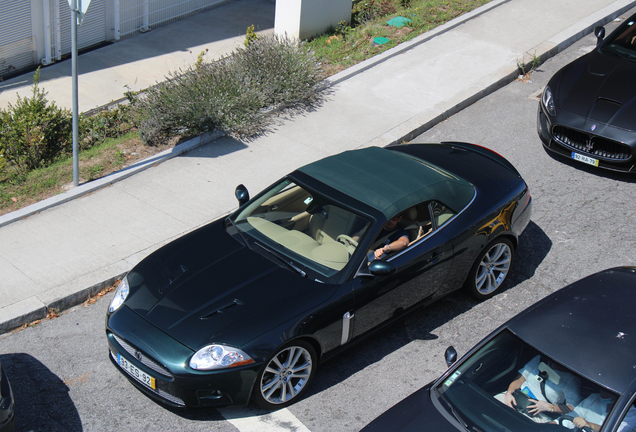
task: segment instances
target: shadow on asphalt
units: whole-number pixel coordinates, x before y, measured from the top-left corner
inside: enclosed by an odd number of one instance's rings
[[[532,278],[536,270],[547,256],[552,246],[552,242],[548,235],[537,225],[531,220],[519,239],[519,244],[515,256],[515,260],[512,271],[508,278],[504,291]]]
[[[73,432],[82,430],[82,424],[76,408],[69,394],[69,387],[43,364],[31,355],[22,353],[0,355],[0,361],[12,386],[15,400],[15,428],[17,432],[24,431]]]

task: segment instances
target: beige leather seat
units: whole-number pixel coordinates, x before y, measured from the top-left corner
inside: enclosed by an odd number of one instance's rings
[[[323,207],[324,213],[320,212],[312,215],[309,221],[309,235],[321,244],[331,241],[335,242],[338,236],[342,234],[348,234],[352,227],[354,216],[349,212],[334,206],[327,205]]]

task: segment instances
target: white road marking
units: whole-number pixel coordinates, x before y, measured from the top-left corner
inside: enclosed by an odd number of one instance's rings
[[[285,431],[302,432],[310,432],[310,430],[295,417],[290,411],[286,409],[270,412],[254,409],[250,407],[244,407],[242,408],[229,408],[219,409],[219,412],[233,425],[241,432],[281,432]]]

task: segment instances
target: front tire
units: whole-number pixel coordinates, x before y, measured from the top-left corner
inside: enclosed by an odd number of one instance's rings
[[[258,405],[268,410],[277,410],[288,406],[300,399],[312,380],[317,368],[317,359],[315,350],[311,344],[302,340],[296,340],[279,348],[268,359],[258,376],[253,391],[253,401]]]
[[[498,238],[486,246],[479,255],[469,273],[466,283],[466,288],[471,295],[479,300],[485,300],[493,296],[498,293],[512,266],[514,255],[514,250],[512,242],[506,238]]]

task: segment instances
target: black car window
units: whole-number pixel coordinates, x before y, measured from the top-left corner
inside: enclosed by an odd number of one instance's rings
[[[618,428],[614,429],[618,432],[632,432],[636,427],[636,402],[632,402],[627,409],[624,410],[623,415],[619,424]]]
[[[433,230],[439,229],[441,227],[452,218],[455,214],[450,208],[438,201],[432,201],[429,205],[430,215],[431,213],[431,219],[433,223]]]
[[[504,430],[520,432],[527,431],[565,431],[574,429],[574,420],[581,417],[588,423],[602,426],[619,396],[581,376],[529,345],[507,330],[503,330],[457,366],[450,375],[436,383],[433,392],[447,409],[460,417],[475,430],[498,432]],[[537,402],[543,411],[535,414],[531,411]],[[506,398],[518,407],[514,409],[506,404]],[[560,428],[554,424],[562,424]]]
[[[408,209],[400,214],[401,218],[397,228],[402,233],[406,233],[409,241],[407,247],[402,250],[390,252],[379,258],[389,261],[409,250],[428,237],[432,233],[448,222],[455,214],[452,210],[439,201],[435,200],[421,203]],[[392,239],[389,236],[394,232],[387,232],[380,230],[375,237],[367,251],[367,265],[375,259],[374,251],[383,246]]]
[[[616,34],[616,36],[606,42],[603,46],[602,51],[607,54],[616,55],[622,58],[631,59],[636,59],[636,28],[635,21],[629,21],[625,23],[625,28]]]

